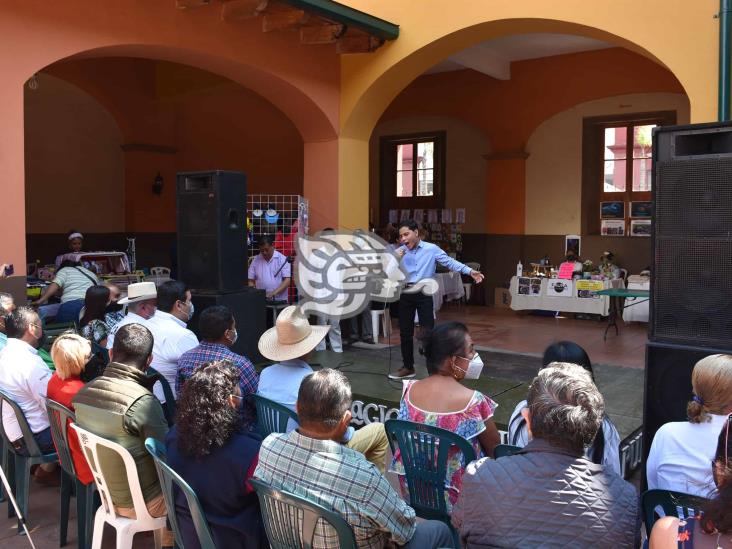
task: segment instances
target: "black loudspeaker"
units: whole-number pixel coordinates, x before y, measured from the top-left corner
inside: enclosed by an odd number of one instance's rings
[[[238,338],[231,350],[245,356],[255,364],[264,360],[258,351],[257,345],[260,337],[265,330],[265,291],[249,287],[233,292],[204,292],[192,291],[192,299],[196,313],[187,326],[200,338],[198,324],[200,313],[207,307],[217,305],[223,305],[228,307],[232,310],[236,323]]]
[[[654,131],[654,168],[653,278],[651,288],[650,340],[658,342],[728,348],[732,339],[732,212],[732,123],[661,127]]]
[[[247,285],[246,211],[246,176],[241,172],[211,171],[182,173],[177,174],[177,237],[178,277],[193,289],[225,291],[238,290]]]

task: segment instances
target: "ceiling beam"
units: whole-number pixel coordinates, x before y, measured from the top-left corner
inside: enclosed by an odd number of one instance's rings
[[[262,14],[266,9],[268,5],[268,0],[225,0],[222,6],[221,13],[221,19],[227,21],[244,20],[254,18]]]
[[[308,25],[300,28],[300,40],[302,44],[307,44],[311,45],[318,44],[328,44],[333,43],[342,36],[346,29],[345,25],[332,23],[326,23],[318,25]]]
[[[310,15],[303,10],[288,8],[288,9],[273,11],[267,11],[264,15],[262,25],[263,32],[268,32],[298,28],[306,23]]]
[[[350,28],[354,28],[379,38],[383,41],[396,39],[399,35],[399,26],[369,14],[331,0],[279,0],[282,2],[337,23],[341,23]]]
[[[384,42],[384,40],[367,34],[354,34],[352,35],[345,35],[338,39],[336,46],[337,54],[366,53],[372,52],[379,48]]]

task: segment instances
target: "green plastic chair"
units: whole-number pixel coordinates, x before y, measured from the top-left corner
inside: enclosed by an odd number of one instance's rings
[[[68,421],[75,422],[75,414],[69,409],[57,402],[47,398],[46,403],[52,436],[63,472],[61,483],[61,505],[59,526],[60,532],[60,547],[66,546],[70,501],[73,492],[76,496],[77,520],[77,544],[79,549],[86,549],[91,547],[95,512],[101,504],[94,481],[86,486],[78,480],[68,441]]]
[[[262,517],[271,549],[312,549],[316,526],[319,520],[323,520],[336,531],[339,541],[339,549],[356,549],[357,545],[353,531],[350,526],[341,515],[305,498],[284,490],[276,489],[258,479],[249,480],[256,491],[260,504]]]
[[[64,333],[77,333],[77,328],[75,322],[70,322],[66,323],[49,323],[43,325],[44,341],[43,349],[49,351],[55,339],[60,335]]]
[[[522,447],[506,444],[500,444],[495,447],[494,451],[494,455],[495,459],[499,459],[499,458],[512,455],[521,450],[522,450]]]
[[[154,378],[161,383],[166,402],[162,405],[165,416],[169,426],[171,427],[175,424],[176,406],[176,400],[169,383],[165,377],[153,368],[148,368],[147,373],[147,377]]]
[[[272,433],[285,433],[287,430],[288,421],[291,420],[298,424],[299,422],[297,414],[288,408],[274,401],[253,393],[251,397],[254,401],[256,409],[257,421],[257,428],[260,434],[265,438]]]
[[[684,493],[666,490],[652,489],[643,493],[641,497],[641,505],[648,536],[650,536],[651,531],[657,519],[655,509],[660,506],[663,509],[665,516],[671,516],[679,518],[688,518],[697,515],[699,510],[706,500],[703,498]]]
[[[440,428],[403,420],[388,420],[384,423],[392,454],[396,452],[397,446],[400,451],[410,497],[410,504],[418,516],[427,519],[439,520],[446,523],[451,529],[457,547],[461,547],[458,535],[451,523],[445,500],[445,492],[448,452],[452,446],[457,446],[463,457],[463,466],[476,459],[475,449],[466,439],[450,431]]]
[[[14,412],[21,430],[26,448],[29,456],[22,455],[15,449],[4,428],[4,422],[0,421],[0,433],[6,447],[14,459],[8,461],[12,461],[12,473],[8,476],[14,478],[14,485],[10,487],[15,491],[15,495],[21,515],[28,521],[28,504],[30,481],[30,470],[33,465],[55,462],[59,459],[56,453],[42,454],[35,439],[22,410],[5,392],[0,390],[0,415],[4,406],[9,406]],[[12,505],[8,505],[8,517],[11,518],[15,513]],[[18,532],[22,532],[22,525],[19,519],[18,524]]]
[[[165,446],[158,440],[148,437],[144,443],[148,453],[152,456],[158,475],[168,514],[168,520],[174,533],[176,546],[180,549],[186,549],[180,534],[174,492],[174,484],[184,494],[198,539],[202,549],[216,549],[207,519],[197,496],[192,488],[166,463],[167,453]]]

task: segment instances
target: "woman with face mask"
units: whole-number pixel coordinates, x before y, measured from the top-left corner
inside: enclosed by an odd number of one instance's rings
[[[483,366],[479,355],[475,352],[472,339],[465,325],[458,322],[447,322],[437,326],[421,339],[429,376],[421,380],[404,380],[402,398],[397,418],[439,427],[456,433],[469,441],[473,446],[478,457],[487,456],[492,457],[495,446],[500,443],[500,436],[492,418],[497,404],[481,393],[468,388],[460,382],[464,379],[478,379]],[[448,455],[446,501],[449,512],[458,497],[464,468],[461,452],[453,447]],[[390,471],[398,473],[403,494],[407,497],[407,486],[399,450],[396,451]]]

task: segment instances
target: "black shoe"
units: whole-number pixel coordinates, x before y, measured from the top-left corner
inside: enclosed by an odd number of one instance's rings
[[[403,367],[393,374],[391,373],[388,375],[389,379],[398,380],[411,378],[415,377],[415,370],[406,368],[407,367]]]

